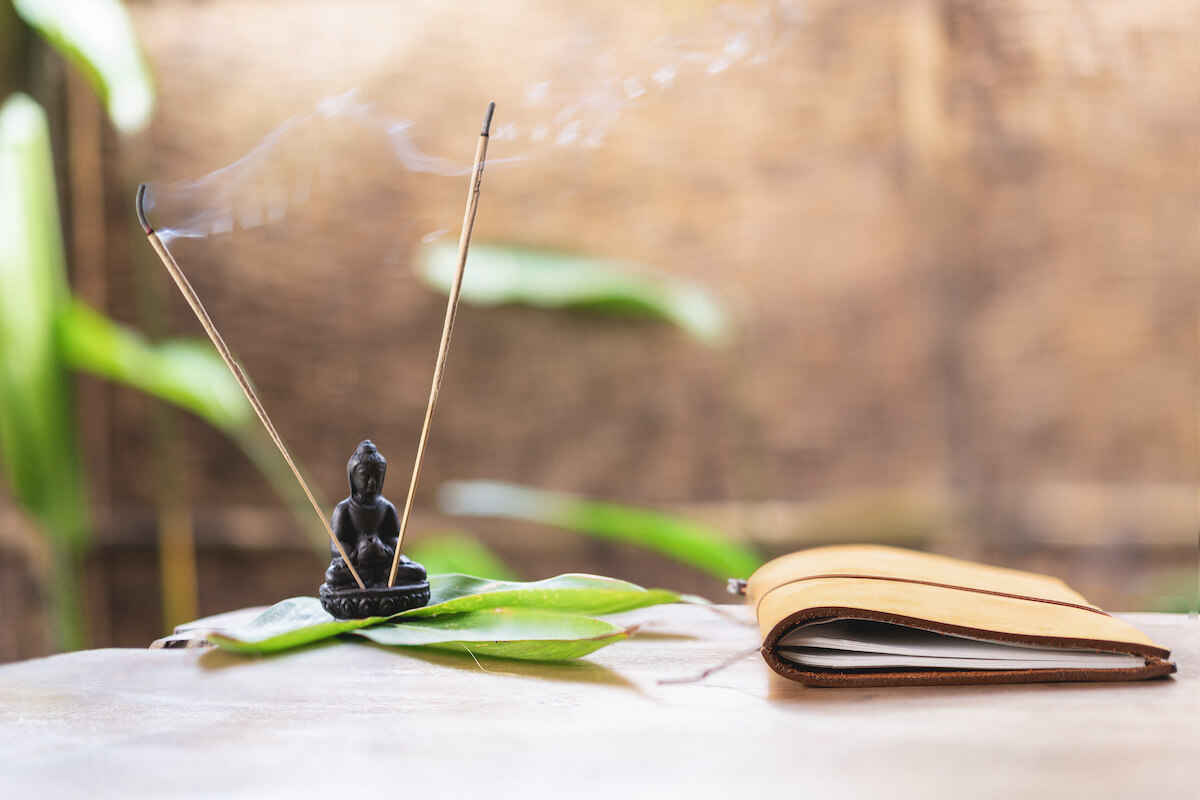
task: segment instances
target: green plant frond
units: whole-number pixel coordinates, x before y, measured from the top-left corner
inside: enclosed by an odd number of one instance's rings
[[[82,73],[103,100],[115,126],[123,133],[137,132],[148,124],[154,107],[155,93],[150,71],[140,47],[128,10],[119,0],[13,0],[13,5],[20,17],[33,28],[70,63]]]
[[[188,410],[227,433],[238,429],[252,421],[253,413],[240,388],[217,354],[207,342],[193,339],[175,339],[153,344],[137,333],[115,322],[81,301],[73,299],[63,307],[58,320],[58,340],[64,360],[73,368],[129,386]]]
[[[16,93],[0,107],[0,253],[0,470],[14,495],[44,531],[50,543],[51,560],[46,578],[50,585],[58,647],[72,650],[86,645],[79,594],[82,577],[82,553],[89,536],[86,489],[75,429],[74,408],[69,382],[56,343],[56,321],[68,294],[48,125],[42,108],[28,96]]]
[[[438,492],[438,502],[443,511],[450,514],[514,519],[548,525],[595,537],[634,544],[659,553],[720,579],[747,577],[764,561],[754,549],[721,530],[694,520],[657,511],[598,501],[574,495],[503,482],[483,481],[463,481],[444,484]]]
[[[0,454],[14,493],[53,537],[78,548],[86,538],[86,499],[75,433],[74,412],[68,379],[60,360],[55,331],[57,317],[68,296],[48,126],[42,108],[25,95],[13,95],[0,110],[0,226]]]
[[[73,297],[61,308],[57,323],[58,346],[66,366],[130,387],[195,414],[231,438],[269,482],[319,554],[328,552],[328,535],[286,465],[261,427],[242,391],[212,346],[202,339],[172,339],[153,343]],[[328,506],[318,493],[318,503]]]
[[[464,302],[479,305],[521,304],[546,309],[568,309],[650,317],[671,323],[706,345],[717,346],[727,343],[733,331],[728,312],[713,293],[701,285],[646,266],[598,258],[482,244],[476,244],[470,249],[470,260],[464,276],[461,297]],[[428,286],[448,294],[456,268],[457,250],[453,245],[435,244],[421,247],[414,261],[417,274]]]

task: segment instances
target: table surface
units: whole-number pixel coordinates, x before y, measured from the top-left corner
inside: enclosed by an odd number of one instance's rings
[[[533,797],[625,794],[712,797],[783,789],[789,797],[970,797],[1195,798],[1200,788],[1200,620],[1182,615],[1133,614],[1125,617],[1172,651],[1180,672],[1172,679],[1137,683],[865,689],[811,689],[775,676],[754,651],[759,641],[745,608],[665,606],[613,617],[642,624],[638,635],[571,664],[549,665],[387,649],[369,644],[333,643],[275,657],[247,659],[200,649],[84,651],[0,667],[0,796],[124,796],[133,792],[194,793],[219,792],[335,797],[348,792],[395,796],[472,789]],[[664,682],[693,677],[741,652],[744,656],[700,681]]]

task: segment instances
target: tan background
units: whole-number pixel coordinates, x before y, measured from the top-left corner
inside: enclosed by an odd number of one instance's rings
[[[98,122],[88,140],[86,102],[77,91],[64,102],[73,280],[84,296],[140,329],[200,334],[129,221],[133,185],[198,178],[243,156],[281,123],[351,89],[408,129],[423,151],[466,167],[485,103],[499,106],[475,239],[630,259],[703,282],[727,301],[738,319],[735,343],[714,351],[656,323],[518,308],[462,310],[418,501],[415,535],[452,526],[471,528],[529,576],[589,569],[716,595],[716,582],[623,549],[518,525],[438,517],[433,492],[446,479],[497,478],[692,513],[718,522],[774,553],[825,540],[886,540],[1059,573],[1095,602],[1119,608],[1177,607],[1195,586],[1197,530],[1200,55],[1200,7],[1191,2],[884,2],[581,4],[510,0],[488,3],[135,2],[133,15],[155,71],[161,102],[148,135],[121,143]],[[444,301],[413,279],[408,258],[425,233],[458,227],[466,178],[410,173],[343,119],[312,126],[286,164],[313,179],[313,199],[278,225],[180,243],[174,249],[298,455],[331,499],[344,493],[344,463],[361,437],[373,438],[393,463],[389,494],[400,498],[424,406]],[[165,485],[197,527],[203,614],[313,590],[322,572],[298,529],[248,462],[222,436],[183,416],[163,424],[183,438],[156,464],[149,402],[133,393],[82,380],[81,403],[100,545],[90,565],[89,596],[97,643],[140,644],[159,632],[152,532]],[[7,524],[4,603],[25,608],[27,535]],[[553,144],[572,120],[599,145]],[[29,654],[41,645],[34,633],[0,650],[0,658]],[[186,489],[163,478],[163,462],[182,463]],[[673,63],[678,72],[668,87],[652,76]]]

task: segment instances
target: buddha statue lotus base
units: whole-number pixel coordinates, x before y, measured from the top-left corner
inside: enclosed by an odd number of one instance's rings
[[[427,604],[430,598],[430,586],[427,580],[414,583],[361,589],[356,586],[341,588],[334,588],[322,583],[319,592],[319,598],[324,609],[333,616],[340,619],[353,619],[377,616],[390,616],[409,609],[421,607]]]

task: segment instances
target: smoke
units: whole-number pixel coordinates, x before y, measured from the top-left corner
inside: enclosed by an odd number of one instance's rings
[[[594,24],[580,19],[574,31],[552,43],[546,50],[544,74],[531,75],[522,96],[506,106],[508,119],[498,119],[491,133],[493,142],[505,142],[520,152],[507,158],[489,158],[489,167],[536,158],[558,148],[599,149],[628,109],[650,105],[655,97],[688,80],[704,80],[741,66],[763,65],[783,46],[788,34],[804,20],[797,0],[775,0],[763,3],[722,5],[689,30],[662,35],[648,42],[625,43],[624,49],[593,33]],[[427,154],[413,141],[414,121],[388,115],[357,88],[320,101],[313,111],[286,119],[243,157],[200,178],[147,187],[146,205],[164,242],[180,238],[199,238],[280,223],[317,195],[327,199],[340,191],[339,177],[351,159],[405,171],[451,177],[467,175],[470,165]],[[423,238],[433,240],[444,234],[446,225],[435,221]]]
[[[332,191],[338,182],[339,162],[348,152],[358,158],[373,157],[381,163],[397,164],[409,172],[454,176],[466,175],[471,167],[427,154],[414,143],[411,134],[412,122],[393,118],[362,97],[358,88],[320,101],[312,112],[286,119],[243,157],[200,178],[147,187],[146,211],[158,211],[171,217],[158,231],[164,242],[179,238],[200,238],[281,222],[293,209],[308,202],[315,195]]]
[[[597,46],[602,38],[589,34],[590,23],[581,20],[582,31],[562,38],[549,49],[554,77],[538,76],[530,81],[524,95],[525,108],[534,112],[535,120],[521,128],[511,123],[504,135],[511,140],[525,139],[532,144],[548,143],[558,147],[599,148],[627,109],[648,104],[655,95],[666,92],[685,80],[717,75],[735,67],[765,64],[785,43],[790,33],[804,21],[799,0],[777,0],[763,4],[723,4],[693,29],[660,36],[647,43],[634,44],[631,52]]]

